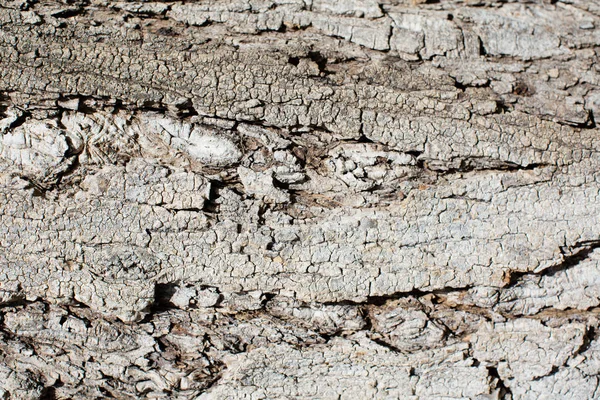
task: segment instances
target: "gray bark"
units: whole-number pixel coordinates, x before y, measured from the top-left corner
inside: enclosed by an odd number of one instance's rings
[[[228,399],[232,398],[599,399],[600,341],[598,334],[600,295],[600,135],[594,119],[600,114],[600,76],[597,61],[600,43],[600,3],[593,1],[237,0],[178,2],[75,0],[55,1],[1,0],[0,11],[0,399],[170,398]]]

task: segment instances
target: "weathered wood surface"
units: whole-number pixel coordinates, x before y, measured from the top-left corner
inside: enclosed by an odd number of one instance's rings
[[[228,399],[232,398],[599,399],[600,341],[598,335],[600,295],[600,132],[594,121],[600,113],[600,2],[580,0],[539,1],[279,0],[231,0],[184,2],[37,1],[1,0],[0,11],[0,399],[170,398]]]

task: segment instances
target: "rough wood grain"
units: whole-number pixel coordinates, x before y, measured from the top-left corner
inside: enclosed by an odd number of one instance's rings
[[[600,132],[594,120],[600,115],[600,3],[596,1],[223,0],[194,2],[71,0],[60,1],[0,0],[0,399],[170,398],[230,399],[234,398],[599,399],[600,349]]]

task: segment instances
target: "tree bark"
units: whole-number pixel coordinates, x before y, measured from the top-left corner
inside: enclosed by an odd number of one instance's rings
[[[56,1],[0,0],[0,399],[172,398],[228,399],[233,398],[364,398],[599,399],[600,343],[598,336],[600,293],[600,133],[594,121],[600,111],[600,77],[597,59],[600,46],[600,4],[596,1],[235,0],[187,2],[74,0]]]

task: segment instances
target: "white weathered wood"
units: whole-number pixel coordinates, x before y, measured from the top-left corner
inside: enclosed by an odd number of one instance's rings
[[[600,75],[598,69],[600,3],[596,1],[251,0],[139,2],[1,0],[0,9],[0,399],[159,398],[360,398],[599,399],[598,335],[600,218],[600,138],[595,122],[600,112]]]

